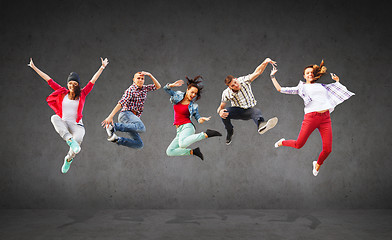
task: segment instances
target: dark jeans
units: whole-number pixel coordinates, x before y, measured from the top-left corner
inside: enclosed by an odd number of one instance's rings
[[[232,131],[233,127],[231,123],[231,119],[235,119],[248,120],[252,119],[255,123],[258,126],[260,122],[264,122],[264,118],[263,117],[260,109],[256,108],[250,108],[246,109],[238,107],[228,107],[226,109],[229,114],[225,119],[221,118],[224,124],[227,131]]]

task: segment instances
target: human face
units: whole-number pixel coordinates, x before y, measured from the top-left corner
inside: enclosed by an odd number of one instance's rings
[[[313,81],[314,77],[313,72],[313,68],[306,68],[304,72],[304,75],[303,76],[306,81],[306,83],[311,83]]]
[[[236,77],[235,79],[234,79],[229,83],[228,87],[235,92],[239,91],[241,87],[241,86],[238,81]]]
[[[67,84],[67,86],[70,92],[75,92],[75,88],[79,85],[78,82],[74,81],[69,81]]]
[[[191,88],[187,89],[186,94],[187,99],[190,101],[191,101],[196,97],[198,92],[198,88],[194,87],[189,87]]]
[[[138,86],[140,89],[143,86],[144,82],[144,75],[143,75],[139,72],[135,74],[133,80],[134,84]]]

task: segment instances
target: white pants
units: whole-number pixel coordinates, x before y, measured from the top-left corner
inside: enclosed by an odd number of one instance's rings
[[[54,115],[51,117],[51,121],[55,129],[64,140],[66,141],[71,138],[72,138],[81,145],[83,138],[85,134],[85,129],[82,125],[78,124],[75,122],[65,121],[61,119],[58,115]],[[74,158],[76,154],[73,152],[71,148],[69,149],[68,155],[72,158]]]

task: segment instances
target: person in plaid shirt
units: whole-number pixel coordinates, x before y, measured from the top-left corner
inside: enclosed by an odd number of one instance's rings
[[[257,102],[254,96],[251,88],[251,84],[256,78],[262,74],[269,62],[273,66],[277,63],[269,58],[266,58],[255,70],[254,72],[246,76],[236,78],[229,74],[225,79],[225,83],[227,87],[223,92],[220,106],[218,107],[217,112],[222,119],[223,122],[227,131],[226,141],[226,145],[231,144],[233,133],[233,126],[230,119],[253,120],[258,128],[259,134],[263,134],[274,127],[279,120],[275,117],[265,121],[262,115],[261,110],[255,107]],[[226,108],[227,102],[231,101],[231,107]]]
[[[331,152],[332,148],[332,130],[330,114],[336,106],[349,98],[355,94],[347,90],[347,88],[340,83],[339,78],[336,74],[330,73],[332,78],[336,83],[326,84],[315,83],[318,79],[326,73],[327,69],[322,61],[320,65],[310,65],[304,68],[303,76],[307,83],[300,81],[296,87],[281,87],[275,77],[275,73],[279,70],[274,66],[271,72],[271,79],[277,91],[287,94],[298,94],[304,101],[305,108],[304,109],[305,114],[301,129],[299,134],[297,140],[286,140],[283,138],[275,143],[275,147],[286,146],[299,149],[299,148],[303,147],[311,133],[318,127],[322,140],[323,147],[317,161],[313,161],[313,175],[317,176],[321,165]]]
[[[144,108],[144,103],[147,97],[147,93],[150,91],[154,91],[162,87],[160,84],[151,73],[142,71],[135,74],[133,80],[133,84],[127,89],[110,114],[101,124],[106,129],[108,136],[108,141],[132,148],[143,148],[143,142],[139,134],[140,133],[145,132],[146,128],[140,118]],[[118,137],[115,133],[115,131],[128,132],[131,138]],[[149,76],[152,80],[154,84],[144,85],[145,76]],[[119,110],[118,123],[113,123],[113,117]]]

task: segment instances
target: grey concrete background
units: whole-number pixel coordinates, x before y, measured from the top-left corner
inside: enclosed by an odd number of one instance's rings
[[[1,28],[0,83],[3,91],[0,96],[1,126],[0,208],[54,208],[58,209],[81,208],[232,208],[392,208],[390,161],[391,135],[390,119],[391,115],[391,35],[388,5],[340,1],[118,1],[33,1],[19,2],[1,1]],[[334,141],[332,153],[316,178],[311,173],[312,161],[316,159],[321,149],[321,141],[318,132],[314,132],[301,150],[286,148],[274,149],[273,143],[282,137],[296,138],[303,118],[303,102],[300,97],[281,94],[275,91],[269,79],[270,66],[252,85],[259,107],[266,117],[279,116],[277,128],[260,137],[252,121],[236,121],[233,143],[228,148],[224,143],[224,137],[211,139],[195,144],[201,148],[205,156],[204,163],[193,157],[167,157],[165,151],[175,134],[172,107],[165,92],[161,90],[149,94],[142,117],[148,131],[142,135],[146,147],[140,151],[109,144],[100,123],[110,112],[124,91],[131,83],[131,73],[142,70],[149,71],[163,84],[188,76],[202,75],[206,80],[204,94],[199,102],[201,115],[213,117],[211,121],[197,127],[197,131],[212,128],[224,132],[224,128],[216,112],[224,86],[223,79],[228,74],[239,76],[251,73],[267,56],[279,62],[278,78],[282,86],[295,86],[302,77],[303,67],[324,59],[329,70],[339,75],[342,83],[357,95],[336,108],[332,116]],[[30,57],[34,57],[35,65],[63,85],[70,71],[79,72],[84,86],[100,65],[99,57],[108,57],[110,62],[86,101],[83,120],[87,129],[82,149],[66,175],[60,173],[60,168],[68,147],[55,131],[49,119],[53,113],[44,100],[53,91],[27,65]],[[321,82],[332,82],[327,75]]]

